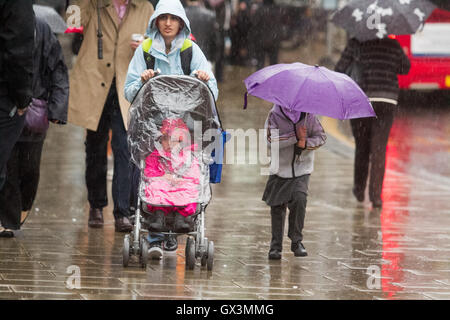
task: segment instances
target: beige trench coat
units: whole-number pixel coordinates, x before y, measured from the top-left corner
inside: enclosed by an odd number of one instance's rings
[[[103,60],[98,59],[97,31],[98,27],[97,0],[80,0],[73,3],[79,5],[81,10],[81,23],[84,28],[84,37],[76,63],[70,75],[70,87],[68,121],[73,124],[96,132],[113,78],[116,77],[116,85],[122,115],[126,129],[128,124],[128,111],[130,104],[124,97],[124,86],[129,63],[135,51],[130,46],[132,33],[144,34],[153,11],[153,7],[148,0],[129,0],[127,11],[120,25],[119,19],[114,5],[111,0],[102,0],[103,4],[100,15],[103,35]]]

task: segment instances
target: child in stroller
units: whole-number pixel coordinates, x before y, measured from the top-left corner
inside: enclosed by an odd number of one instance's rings
[[[149,214],[148,230],[158,232],[171,230],[178,233],[188,233],[192,228],[192,221],[190,217],[196,212],[199,189],[200,168],[197,158],[193,155],[198,145],[191,144],[189,131],[183,120],[179,118],[164,119],[160,131],[161,135],[152,153],[146,158],[144,173],[146,182],[145,193],[147,203],[143,211]],[[160,205],[154,206],[150,203],[157,203]],[[173,225],[169,222],[173,216]]]

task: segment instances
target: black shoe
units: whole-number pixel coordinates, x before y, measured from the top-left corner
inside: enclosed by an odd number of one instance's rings
[[[372,207],[375,208],[382,208],[382,200],[380,199],[376,199],[378,200],[373,200],[372,203]]]
[[[281,252],[277,250],[270,250],[268,256],[269,259],[272,260],[280,260],[281,258]]]
[[[291,246],[291,250],[294,254],[294,256],[307,256],[307,252],[305,248],[301,242],[297,242],[299,243],[293,243]]]
[[[174,251],[178,248],[178,244],[176,236],[172,235],[170,235],[163,243],[163,247],[164,251]]]
[[[164,231],[164,212],[162,211],[157,210],[152,214],[151,221],[149,224],[149,229],[150,231],[159,232]]]
[[[175,214],[174,225],[174,231],[178,233],[187,233],[190,231],[191,227],[187,220],[188,220],[188,217],[185,218],[185,217],[178,213]]]
[[[0,238],[13,238],[14,236],[14,232],[12,230],[3,228],[4,227],[0,227]]]
[[[127,217],[119,217],[121,218],[117,218],[115,222],[115,231],[118,232],[131,232],[133,228],[133,225],[132,225]]]
[[[353,194],[356,198],[358,202],[363,202],[364,200],[364,192],[360,193],[361,192],[356,192],[356,190],[354,187],[352,191],[353,193]]]
[[[92,228],[102,228],[104,223],[103,218],[102,208],[90,208],[89,213],[89,215],[88,226]]]

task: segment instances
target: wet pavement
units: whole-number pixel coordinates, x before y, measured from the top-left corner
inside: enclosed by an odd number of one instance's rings
[[[0,239],[0,299],[290,299],[450,299],[450,120],[450,109],[442,107],[432,112],[419,108],[400,108],[388,144],[387,170],[383,192],[383,210],[372,210],[370,202],[358,204],[351,194],[353,174],[353,148],[344,122],[324,126],[329,136],[327,144],[316,152],[315,171],[311,177],[303,242],[308,252],[308,257],[297,258],[289,251],[290,241],[286,236],[282,261],[268,261],[267,256],[270,239],[270,209],[260,200],[267,177],[260,174],[261,165],[237,164],[244,159],[238,157],[235,164],[224,165],[222,184],[213,186],[213,197],[206,214],[206,236],[215,243],[214,269],[210,273],[198,265],[191,271],[185,269],[184,247],[185,237],[179,237],[180,247],[176,252],[166,253],[162,261],[150,261],[146,269],[141,269],[136,262],[126,269],[122,265],[123,234],[115,232],[111,205],[105,208],[105,225],[103,229],[87,228],[88,208],[84,179],[84,130],[70,125],[63,127],[51,126],[44,148],[40,187],[33,211],[23,228],[13,239]],[[228,68],[226,81],[221,87],[219,108],[224,126],[228,129],[262,128],[270,105],[255,98],[250,98],[247,111],[242,110],[244,87],[241,80],[251,72],[249,68]],[[73,281],[74,270],[80,270],[80,286],[72,289]],[[314,63],[312,56],[303,62]]]

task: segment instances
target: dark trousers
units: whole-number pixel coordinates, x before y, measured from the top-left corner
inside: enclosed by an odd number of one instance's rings
[[[44,140],[33,142],[17,142],[13,149],[9,160],[7,164],[7,178],[3,190],[0,191],[0,219],[4,227],[16,230],[20,229],[20,224],[21,212],[31,210],[38,188],[40,173],[40,164]]]
[[[284,231],[286,211],[287,206],[289,209],[289,222],[288,237],[291,239],[292,243],[297,243],[303,241],[302,229],[303,231],[307,200],[307,194],[300,192],[294,193],[293,199],[289,203],[277,206],[271,206],[271,214],[272,236],[270,247],[271,250],[275,250],[282,251],[282,246]]]
[[[4,97],[0,97],[0,191],[5,183],[6,177],[6,167],[10,154],[22,131],[24,124],[25,116],[18,116],[17,113],[12,117],[10,116],[10,112],[13,107],[12,102],[8,98]]]
[[[363,195],[365,190],[369,172],[369,162],[370,164],[369,195],[371,201],[376,201],[381,200],[382,187],[385,171],[386,149],[390,131],[393,123],[394,115],[394,108],[393,104],[378,102],[371,103],[378,118],[366,118],[352,119],[351,124],[352,130],[355,140],[354,179],[354,190],[356,194]]]
[[[273,65],[278,63],[278,58],[279,46],[277,45],[278,46],[273,46],[265,48],[264,47],[260,47],[258,46],[255,51],[255,57],[257,61],[257,66],[256,66],[258,70],[263,68],[265,65],[265,58],[267,54],[269,58],[269,65]]]
[[[127,141],[127,134],[124,125],[114,81],[113,80],[100,120],[97,131],[87,130],[87,134],[85,143],[86,157],[86,182],[88,194],[88,200],[92,208],[102,208],[108,205],[107,190],[107,146],[109,138],[109,130],[112,129],[112,138],[111,143],[114,159],[114,171],[112,185],[112,194],[114,205],[114,218],[118,218],[129,215],[130,195],[130,188],[131,184],[130,175],[130,156]]]
[[[222,82],[224,77],[224,71],[225,49],[225,33],[222,29],[220,32],[219,30],[219,35],[217,41],[217,45],[215,55],[216,56],[215,63],[215,77],[218,82]]]

